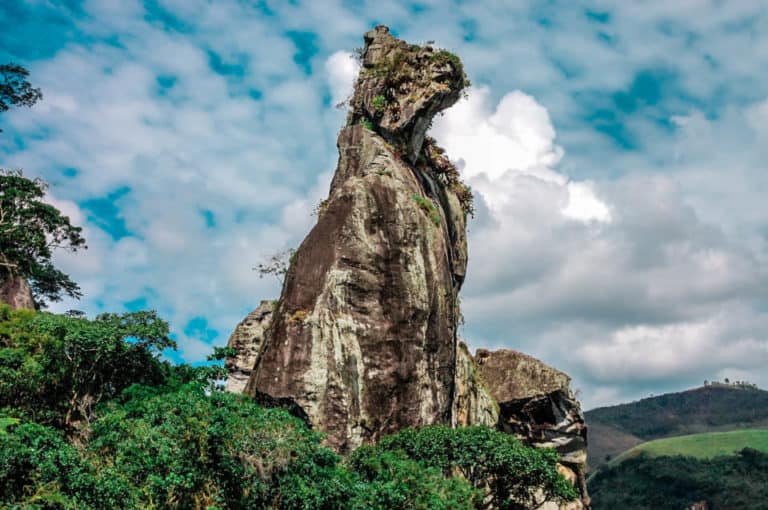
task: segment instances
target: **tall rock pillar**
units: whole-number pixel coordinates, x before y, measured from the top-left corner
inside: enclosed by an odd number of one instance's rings
[[[456,356],[457,296],[465,274],[467,257],[465,230],[466,211],[471,210],[471,195],[442,151],[425,133],[434,115],[457,102],[467,82],[460,61],[448,52],[412,45],[393,37],[385,26],[366,33],[361,67],[346,124],[338,136],[339,161],[327,200],[320,205],[318,222],[295,253],[278,303],[245,392],[265,401],[289,403],[315,427],[327,434],[329,444],[344,454],[364,442],[407,427],[451,422]]]

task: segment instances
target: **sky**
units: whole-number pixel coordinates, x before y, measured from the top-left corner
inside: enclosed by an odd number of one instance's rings
[[[704,380],[746,380],[768,388],[768,8],[764,2],[699,0],[595,1],[401,1],[7,0],[0,3],[0,61],[26,65],[45,99],[33,108],[13,110],[0,117],[0,165],[46,179],[51,185],[48,199],[84,227],[88,251],[56,254],[56,263],[83,287],[84,299],[53,304],[52,311],[117,312],[153,308],[169,321],[180,346],[171,359],[195,363],[226,341],[234,326],[261,301],[279,296],[279,280],[260,277],[252,268],[278,251],[297,246],[316,221],[313,210],[326,195],[337,158],[335,141],[357,68],[352,55],[366,31],[381,22],[410,43],[431,41],[460,55],[473,85],[468,96],[436,120],[432,132],[476,192],[477,214],[469,223],[469,269],[461,297],[465,321],[460,333],[473,348],[513,348],[529,353],[570,374],[585,409],[701,385]]]

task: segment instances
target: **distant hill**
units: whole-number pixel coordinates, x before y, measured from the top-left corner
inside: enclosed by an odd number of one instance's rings
[[[683,392],[666,394],[648,398],[635,402],[591,410],[584,413],[589,428],[588,437],[589,461],[592,470],[625,451],[645,441],[682,435],[743,429],[768,428],[768,392],[748,385],[713,384]]]

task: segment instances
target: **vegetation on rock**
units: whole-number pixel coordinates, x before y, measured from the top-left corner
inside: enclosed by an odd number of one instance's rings
[[[415,193],[412,197],[419,207],[422,210],[428,215],[430,219],[435,225],[439,226],[441,222],[441,218],[439,213],[436,207],[431,200]]]

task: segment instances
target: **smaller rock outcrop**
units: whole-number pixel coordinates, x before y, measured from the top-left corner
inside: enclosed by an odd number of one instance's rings
[[[227,348],[234,349],[235,355],[226,358],[225,365],[229,372],[229,376],[226,385],[226,390],[235,393],[242,393],[251,375],[264,340],[266,331],[271,323],[276,301],[264,300],[238,324],[228,340]]]
[[[13,309],[36,309],[35,304],[30,286],[25,278],[13,275],[0,280],[0,303],[8,304]]]
[[[476,352],[474,360],[484,383],[499,406],[498,428],[520,438],[529,445],[542,448],[553,448],[558,452],[561,472],[567,479],[572,481],[580,493],[582,506],[568,508],[583,508],[589,504],[585,474],[587,455],[586,435],[587,429],[580,406],[570,388],[570,377],[534,358],[514,350],[489,351],[481,349]]]
[[[499,420],[499,406],[480,374],[479,369],[471,355],[465,343],[460,342],[458,347],[456,364],[454,406],[453,414],[454,420],[454,426],[460,426],[485,425],[491,427],[496,427]]]

